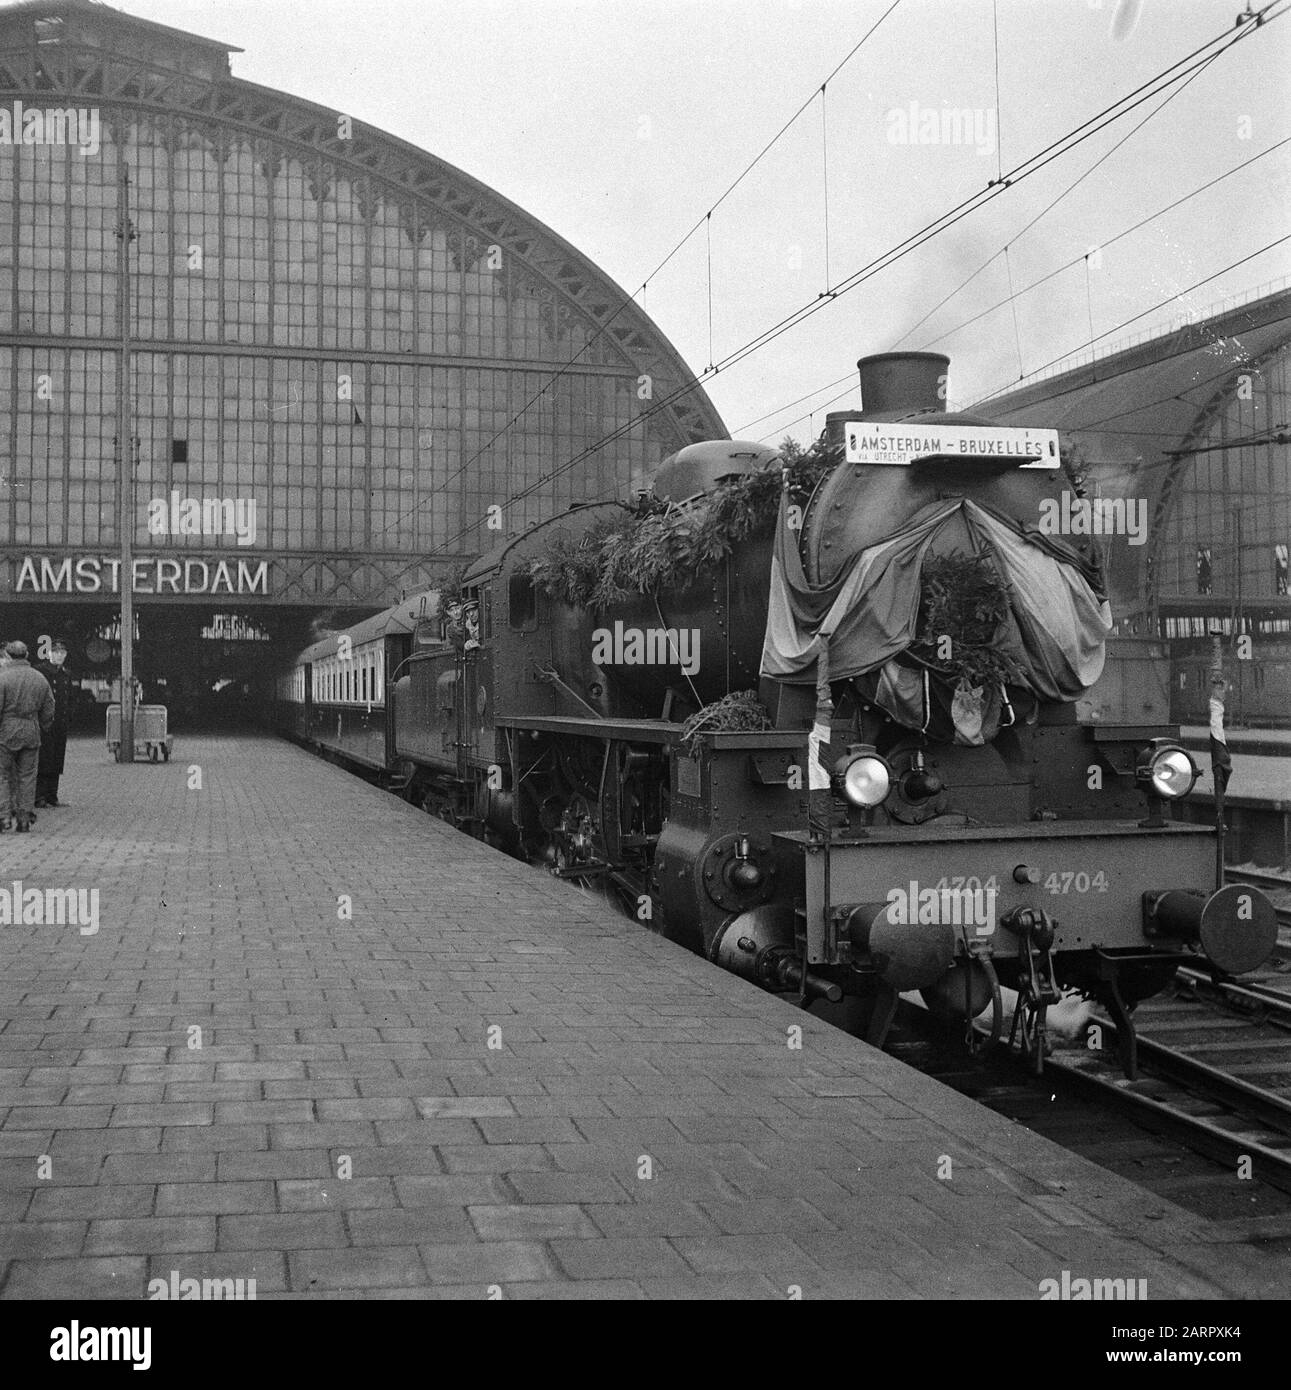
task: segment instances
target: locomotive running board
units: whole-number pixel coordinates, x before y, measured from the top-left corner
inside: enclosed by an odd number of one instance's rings
[[[531,716],[497,717],[496,727],[525,731],[533,731],[590,737],[599,741],[617,740],[671,744],[679,739],[683,726],[679,723],[670,723],[660,720],[642,719],[586,718],[574,716]]]

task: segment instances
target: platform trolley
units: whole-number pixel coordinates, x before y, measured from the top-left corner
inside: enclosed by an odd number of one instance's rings
[[[168,713],[166,705],[141,704],[136,707],[134,732],[135,757],[155,762],[159,760],[170,761],[174,738],[167,733]],[[121,762],[121,704],[109,704],[106,715],[106,744],[116,761]]]

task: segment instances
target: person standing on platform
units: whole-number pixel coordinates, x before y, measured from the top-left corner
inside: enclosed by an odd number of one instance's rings
[[[28,664],[28,647],[22,641],[10,641],[5,649],[9,662],[0,674],[0,811],[6,819],[0,819],[0,831],[8,827],[10,818],[17,833],[28,832],[34,820],[35,787],[42,732],[50,727],[55,719],[54,697],[47,680]]]
[[[59,781],[64,769],[68,730],[75,682],[64,667],[67,655],[66,644],[56,640],[51,646],[49,661],[34,667],[48,681],[55,700],[54,723],[42,734],[37,775],[35,807],[40,808],[62,806],[58,798]]]

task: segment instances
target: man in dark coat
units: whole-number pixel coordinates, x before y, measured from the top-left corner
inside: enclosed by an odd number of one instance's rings
[[[50,728],[42,733],[37,776],[35,807],[59,807],[58,793],[59,781],[64,769],[68,729],[75,685],[72,677],[64,668],[67,652],[65,644],[56,640],[51,646],[49,663],[39,663],[34,667],[49,683],[55,702],[54,720]]]
[[[54,698],[47,680],[29,665],[27,645],[20,641],[12,641],[5,646],[9,662],[0,673],[0,829],[8,828],[6,817],[12,816],[14,829],[20,833],[27,832],[35,818],[33,808],[42,729],[49,729],[54,719]]]

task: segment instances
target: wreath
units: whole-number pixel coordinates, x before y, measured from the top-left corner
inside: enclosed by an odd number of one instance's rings
[[[1000,632],[1010,613],[1010,590],[987,552],[970,556],[954,554],[926,556],[922,568],[920,606],[916,638],[908,650],[927,666],[943,673],[954,686],[988,689],[1019,681],[1025,674],[1019,663],[1000,646]]]

